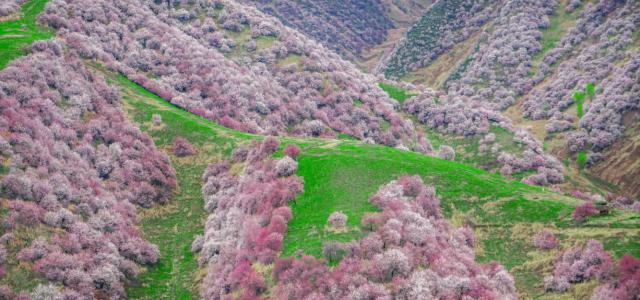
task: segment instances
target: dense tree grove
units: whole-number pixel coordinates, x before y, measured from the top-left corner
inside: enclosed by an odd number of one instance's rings
[[[593,152],[597,153],[612,145],[616,141],[623,135],[625,127],[623,123],[623,118],[624,114],[633,110],[638,110],[640,107],[640,52],[636,52],[622,67],[615,67],[614,71],[616,75],[608,78],[603,81],[600,88],[602,92],[597,94],[594,100],[590,104],[588,110],[580,121],[578,130],[572,133],[567,140],[567,147],[573,152],[584,149],[588,149]],[[638,14],[639,18],[638,26],[640,26],[640,14]]]
[[[242,0],[242,2],[249,3],[256,6],[262,11],[280,19],[285,25],[296,29],[315,39],[327,47],[347,57],[352,57],[361,53],[365,49],[380,44],[385,41],[388,30],[395,27],[383,0],[361,0],[339,1],[320,0],[282,1]]]
[[[492,124],[503,128],[513,133],[517,141],[524,146],[524,152],[520,155],[503,151],[499,147],[491,149],[501,166],[502,173],[507,176],[517,172],[536,171],[522,181],[529,184],[546,185],[564,181],[562,164],[552,156],[544,153],[543,145],[525,130],[516,128],[508,118],[502,115],[500,111],[514,104],[516,98],[525,94],[532,88],[528,72],[532,57],[541,50],[540,42],[541,30],[549,25],[548,15],[552,13],[557,4],[554,0],[542,1],[520,1],[513,0],[501,2],[492,20],[492,32],[483,32],[476,50],[471,56],[469,64],[459,78],[450,82],[446,92],[437,92],[424,88],[419,96],[410,99],[404,103],[404,109],[417,117],[420,122],[443,133],[467,136],[487,135]],[[489,9],[480,14],[489,14]],[[488,151],[488,145],[482,148]]]
[[[286,232],[288,222],[292,216],[287,203],[295,198],[303,188],[301,178],[291,174],[278,174],[277,167],[280,161],[269,158],[278,147],[277,139],[269,138],[263,142],[255,142],[243,157],[233,162],[248,164],[238,176],[229,173],[230,162],[222,162],[210,165],[203,176],[205,183],[203,190],[206,210],[210,213],[206,223],[205,234],[194,242],[192,249],[200,253],[199,262],[203,265],[208,265],[209,272],[203,283],[203,296],[208,299],[217,299],[237,291],[245,298],[254,297],[264,291],[265,285],[263,276],[252,269],[252,264],[257,263],[269,264],[274,263],[282,246],[283,237]],[[284,159],[293,160],[286,156]]]
[[[556,74],[548,84],[534,90],[523,106],[525,115],[535,119],[550,118],[559,112],[566,110],[573,102],[573,92],[581,88],[588,83],[598,82],[609,76],[613,70],[614,63],[624,57],[622,50],[631,42],[631,35],[637,26],[639,21],[637,4],[632,1],[619,1],[603,0],[594,5],[588,3],[578,22],[555,47],[546,53],[538,72],[534,77],[534,84],[540,83],[547,75]],[[591,42],[588,47],[576,47],[587,42]],[[549,66],[559,64],[557,69]]]
[[[559,292],[563,292],[569,289],[570,285],[594,279],[604,281],[609,280],[613,276],[612,271],[612,258],[610,254],[604,251],[602,244],[595,240],[589,240],[584,248],[578,247],[567,250],[560,254],[555,264],[553,274],[544,278],[544,283],[545,287],[548,291]],[[619,298],[622,299],[630,299],[628,298]]]
[[[637,110],[640,105],[640,52],[626,50],[633,41],[633,36],[640,24],[640,4],[636,1],[619,1],[603,0],[595,4],[587,3],[577,25],[568,32],[560,43],[546,54],[537,74],[533,77],[534,83],[538,83],[547,76],[553,75],[550,81],[541,87],[534,89],[523,106],[525,115],[534,119],[550,119],[547,131],[554,132],[573,130],[568,134],[567,147],[570,152],[585,150],[590,151],[588,164],[592,164],[601,158],[600,152],[614,143],[624,132],[623,116],[628,111]],[[597,83],[598,89],[593,98],[585,107],[584,117],[580,118],[576,129],[574,125],[574,117],[566,110],[575,103],[574,92],[580,89],[588,83]]]
[[[137,226],[136,205],[147,207],[168,201],[176,184],[175,174],[167,157],[156,149],[151,139],[127,120],[121,109],[119,92],[105,83],[104,79],[87,71],[75,51],[64,49],[62,42],[54,41],[36,42],[30,55],[15,61],[0,73],[0,161],[7,172],[0,181],[0,188],[3,205],[8,211],[2,222],[2,236],[0,240],[0,264],[7,259],[7,249],[13,260],[7,268],[24,268],[55,285],[43,285],[34,289],[33,299],[64,299],[124,298],[124,281],[136,276],[140,265],[154,264],[158,259],[158,248],[141,238]],[[36,236],[11,234],[25,228],[35,228]],[[1,294],[12,295],[17,292],[0,286]],[[27,245],[17,250],[14,245]]]
[[[496,264],[478,265],[474,262],[474,235],[469,228],[453,229],[442,215],[439,202],[433,188],[426,187],[419,176],[403,177],[384,186],[369,201],[380,207],[381,212],[369,215],[362,221],[371,230],[363,239],[346,243],[326,242],[323,251],[329,260],[343,258],[335,268],[329,269],[325,262],[310,256],[278,258],[278,252],[282,246],[282,237],[292,216],[287,204],[303,188],[298,177],[278,177],[275,172],[274,160],[267,157],[271,154],[263,150],[263,145],[255,144],[242,161],[249,163],[239,176],[229,175],[230,163],[224,162],[211,165],[202,177],[206,182],[203,190],[210,215],[204,237],[197,238],[192,248],[200,253],[200,264],[208,264],[209,272],[203,283],[203,296],[207,299],[226,299],[233,295],[242,298],[256,298],[268,293],[276,299],[375,299],[452,298],[487,298],[516,299],[516,294],[513,279],[502,266]],[[328,221],[334,229],[344,226],[347,216],[335,211]]]
[[[452,0],[446,1],[442,0],[435,2],[419,20],[410,28],[402,42],[398,43],[386,59],[380,62],[376,69],[377,72],[382,72],[388,77],[400,77],[409,72],[428,65],[436,58],[459,42],[463,41],[479,30],[481,26],[491,19],[496,10],[496,6],[500,1],[495,2],[484,0]]]
[[[460,134],[471,135],[486,122],[478,115],[478,111],[462,112],[475,102],[485,110],[502,110],[514,104],[518,97],[524,96],[522,107],[525,116],[534,119],[549,119],[545,129],[549,133],[570,131],[567,135],[567,148],[572,154],[581,150],[588,151],[588,165],[597,162],[602,156],[600,152],[614,143],[624,133],[623,117],[627,112],[638,109],[640,96],[640,54],[634,50],[628,50],[640,25],[640,3],[632,1],[605,0],[583,4],[579,1],[573,1],[566,8],[571,11],[583,5],[584,9],[575,27],[571,28],[559,43],[545,53],[536,69],[531,68],[532,58],[542,50],[540,42],[543,29],[549,26],[549,17],[558,5],[557,1],[502,1],[492,18],[491,31],[482,32],[474,53],[467,59],[463,70],[448,82],[446,95],[427,95],[435,103],[409,103],[408,111],[419,115],[420,120],[436,129],[454,120],[457,126],[446,130]],[[584,106],[584,117],[581,112],[577,117],[568,111],[569,107],[575,104],[574,93],[589,83],[595,83],[598,89]],[[425,60],[426,64],[439,55],[423,49],[421,53],[433,58]],[[447,122],[437,114],[444,111],[451,121]],[[415,28],[433,38],[439,35]],[[528,182],[544,182],[543,178],[533,178]],[[546,77],[551,79],[541,84]]]
[[[19,11],[22,4],[26,2],[26,0],[3,0],[0,4],[0,17],[3,17],[8,16],[15,13]]]
[[[532,57],[541,50],[540,38],[542,34],[541,30],[549,26],[549,16],[553,11],[557,4],[555,0],[509,0],[502,3],[497,17],[493,21],[492,31],[482,33],[477,49],[470,57],[471,61],[459,79],[449,83],[449,93],[460,96],[467,96],[470,100],[481,102],[486,106],[498,110],[504,109],[514,104],[516,97],[523,95],[532,88],[528,74]]]
[[[85,58],[97,58],[164,98],[190,111],[235,129],[262,134],[279,134],[290,133],[303,136],[332,136],[339,131],[363,140],[393,146],[423,149],[411,123],[396,112],[397,103],[378,88],[374,77],[361,72],[352,64],[345,61],[319,44],[283,25],[276,19],[248,6],[233,1],[219,0],[205,0],[181,4],[176,1],[169,7],[162,1],[109,1],[103,0],[88,2],[66,0],[51,2],[41,20],[58,29],[59,35]],[[289,58],[294,63],[286,64]]]
[[[640,295],[640,261],[629,254],[625,254],[620,260],[619,262],[617,278],[597,288],[592,298],[594,300],[623,299],[637,299],[638,295]]]
[[[524,178],[525,183],[537,185],[545,185],[562,182],[564,180],[562,164],[554,157],[544,152],[543,145],[525,130],[515,128],[510,120],[499,112],[486,107],[481,103],[472,101],[466,96],[449,95],[426,88],[419,95],[411,98],[404,103],[404,109],[417,117],[418,121],[442,133],[466,136],[482,135],[484,145],[491,144],[496,138],[488,132],[491,125],[502,127],[515,135],[515,140],[525,148],[521,154],[516,155],[492,146],[491,151],[496,158],[501,167],[503,175],[508,176],[517,172],[535,171],[537,173]]]
[[[381,208],[371,232],[361,240],[343,244],[339,247],[345,252],[343,259],[335,268],[329,269],[312,257],[278,259],[272,274],[277,283],[272,294],[283,299],[303,298],[326,299],[378,299],[465,298],[495,298],[508,299],[516,297],[513,279],[501,266],[493,264],[480,266],[475,264],[473,251],[474,239],[472,231],[467,228],[452,229],[441,215],[439,203],[432,188],[425,187],[419,176],[401,178],[382,187],[370,201]]]

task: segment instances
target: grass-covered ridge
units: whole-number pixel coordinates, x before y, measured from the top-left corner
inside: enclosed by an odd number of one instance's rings
[[[542,296],[542,277],[548,273],[557,251],[543,252],[535,250],[530,241],[531,235],[541,228],[550,228],[558,235],[564,248],[595,238],[603,242],[607,250],[618,256],[629,252],[639,257],[640,218],[636,215],[615,210],[611,215],[594,218],[583,224],[576,224],[569,217],[578,200],[551,192],[546,189],[509,181],[499,176],[461,164],[383,146],[363,144],[359,141],[283,138],[281,144],[296,143],[303,149],[299,162],[298,175],[304,177],[305,191],[295,202],[290,203],[294,215],[285,238],[282,256],[294,255],[299,251],[322,258],[322,243],[326,241],[347,241],[362,237],[367,231],[360,226],[360,219],[365,213],[377,209],[367,201],[380,185],[405,174],[418,174],[430,185],[435,186],[446,216],[456,226],[467,225],[473,227],[478,239],[477,254],[480,262],[497,261],[505,265],[515,277],[517,286],[522,297]],[[175,136],[185,137],[198,149],[198,155],[186,158],[171,157],[179,182],[178,192],[170,205],[141,212],[142,226],[146,238],[160,246],[162,256],[159,265],[148,269],[128,290],[130,298],[189,298],[197,296],[197,285],[203,274],[190,250],[191,242],[195,235],[202,233],[206,217],[201,194],[201,174],[208,163],[227,158],[233,148],[238,144],[262,137],[230,130],[174,106],[138,86],[124,77],[110,75],[111,82],[121,88],[127,112],[154,140],[160,149],[169,150],[169,145]],[[342,211],[349,216],[348,231],[336,232],[325,229],[327,218],[332,211]],[[163,125],[157,128],[150,122],[152,114],[162,115]]]
[[[10,61],[24,54],[24,47],[29,46],[33,41],[48,39],[54,36],[54,32],[50,29],[37,24],[37,17],[44,9],[49,0],[30,0],[21,7],[21,17],[17,19],[0,22],[0,69],[4,68]]]
[[[379,87],[383,90],[388,93],[391,98],[396,100],[400,103],[402,103],[409,98],[410,98],[417,95],[406,90],[387,83],[379,83]]]
[[[230,153],[238,141],[244,140],[251,137],[239,132],[234,132],[176,107],[172,105],[121,75],[111,73],[98,66],[93,67],[105,74],[110,84],[120,87],[127,115],[152,137],[157,147],[170,155],[172,164],[176,171],[179,187],[170,204],[146,210],[140,211],[142,228],[145,238],[160,247],[161,259],[157,265],[149,268],[139,277],[137,282],[131,283],[127,291],[130,298],[135,299],[192,299],[198,295],[198,287],[199,269],[194,255],[190,250],[194,236],[203,232],[206,216],[201,191],[202,182],[201,176],[208,164],[218,161]],[[197,149],[197,155],[181,159],[172,154],[170,149],[174,137],[185,137]],[[155,127],[151,121],[153,113],[161,116],[163,124]]]

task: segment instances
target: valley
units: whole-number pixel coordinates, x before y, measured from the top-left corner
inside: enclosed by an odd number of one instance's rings
[[[634,299],[640,291],[640,223],[638,123],[640,102],[640,4],[633,1],[517,0],[404,1],[368,0],[350,2],[221,0],[179,1],[123,0],[26,0],[0,6],[0,75],[0,299],[623,299]]]

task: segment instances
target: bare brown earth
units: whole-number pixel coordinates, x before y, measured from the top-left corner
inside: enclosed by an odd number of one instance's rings
[[[435,1],[431,0],[384,0],[386,7],[388,7],[390,16],[396,23],[398,27],[402,27],[406,28],[410,26],[422,15],[423,11],[431,5]]]
[[[424,84],[434,89],[438,90],[443,88],[447,80],[474,51],[474,49],[478,42],[480,35],[480,30],[464,41],[459,43],[452,48],[441,55],[435,60],[427,66],[409,73],[402,78],[403,81],[406,81],[419,84]]]
[[[363,69],[368,72],[372,72],[379,62],[382,60],[392,52],[397,42],[401,40],[408,28],[396,28],[388,31],[386,41],[382,44],[376,46],[363,52],[357,62],[359,66]]]
[[[604,154],[605,159],[589,170],[593,175],[619,186],[622,193],[629,197],[640,198],[640,112],[634,111],[624,116],[624,122],[626,129],[624,137],[608,149]]]
[[[395,23],[396,28],[389,30],[385,42],[362,52],[356,62],[362,69],[368,72],[372,71],[380,61],[392,52],[396,43],[402,40],[406,32],[409,28],[433,2],[433,0],[383,0],[389,11],[389,15]]]

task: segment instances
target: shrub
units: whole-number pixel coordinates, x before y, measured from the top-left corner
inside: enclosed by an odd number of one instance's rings
[[[543,250],[547,250],[555,248],[558,244],[558,240],[555,235],[551,232],[547,230],[542,230],[544,231],[540,232],[533,237],[533,245],[537,248]]]
[[[577,206],[574,210],[572,214],[572,218],[576,221],[580,222],[585,221],[587,217],[599,214],[599,211],[595,205],[591,202],[588,202]]]
[[[273,136],[269,136],[263,141],[261,149],[262,153],[269,155],[275,152],[279,147],[280,143],[278,139]]]
[[[10,286],[4,284],[0,284],[0,299],[6,300],[10,299],[14,299],[15,296]]]
[[[619,262],[619,273],[618,278],[597,288],[592,297],[595,300],[620,299],[635,299],[640,293],[640,261],[629,254],[624,254]]]
[[[298,168],[298,163],[290,157],[288,156],[287,156],[283,158],[279,160],[278,160],[275,167],[277,175],[280,177],[286,177],[295,174]]]
[[[162,117],[158,114],[153,114],[152,117],[152,121],[153,125],[158,126],[162,124]]]
[[[294,159],[298,158],[297,157],[301,152],[300,148],[297,146],[293,144],[289,144],[285,147],[284,152],[284,154]]]
[[[602,245],[597,241],[593,240],[589,240],[583,248],[573,248],[561,253],[556,262],[554,268],[553,276],[549,276],[545,277],[545,288],[550,291],[563,292],[569,288],[569,284],[580,283],[592,279],[606,279],[611,275],[612,267],[612,259],[611,255],[605,252]]]
[[[323,243],[323,256],[329,260],[331,262],[339,261],[345,253],[345,248],[341,243],[335,242],[329,241],[331,242],[327,242]]]
[[[455,153],[454,149],[449,146],[443,145],[441,145],[439,150],[438,157],[442,159],[447,160],[453,161],[455,158]]]
[[[180,137],[176,137],[173,142],[172,147],[172,151],[176,156],[180,157],[184,157],[194,155],[196,152],[193,146],[184,138]]]
[[[233,161],[240,162],[245,161],[247,158],[249,153],[249,149],[245,147],[240,146],[233,151],[232,155]]]
[[[329,215],[327,222],[332,228],[339,229],[343,229],[346,227],[348,218],[344,213],[340,212],[334,212]]]
[[[7,0],[0,3],[0,17],[4,17],[16,13],[20,10],[21,5],[27,1],[25,0]]]
[[[376,271],[381,280],[385,281],[389,281],[396,276],[406,276],[409,272],[411,270],[411,266],[408,257],[401,251],[397,249],[390,249],[383,253],[379,254],[374,257],[374,262]]]

